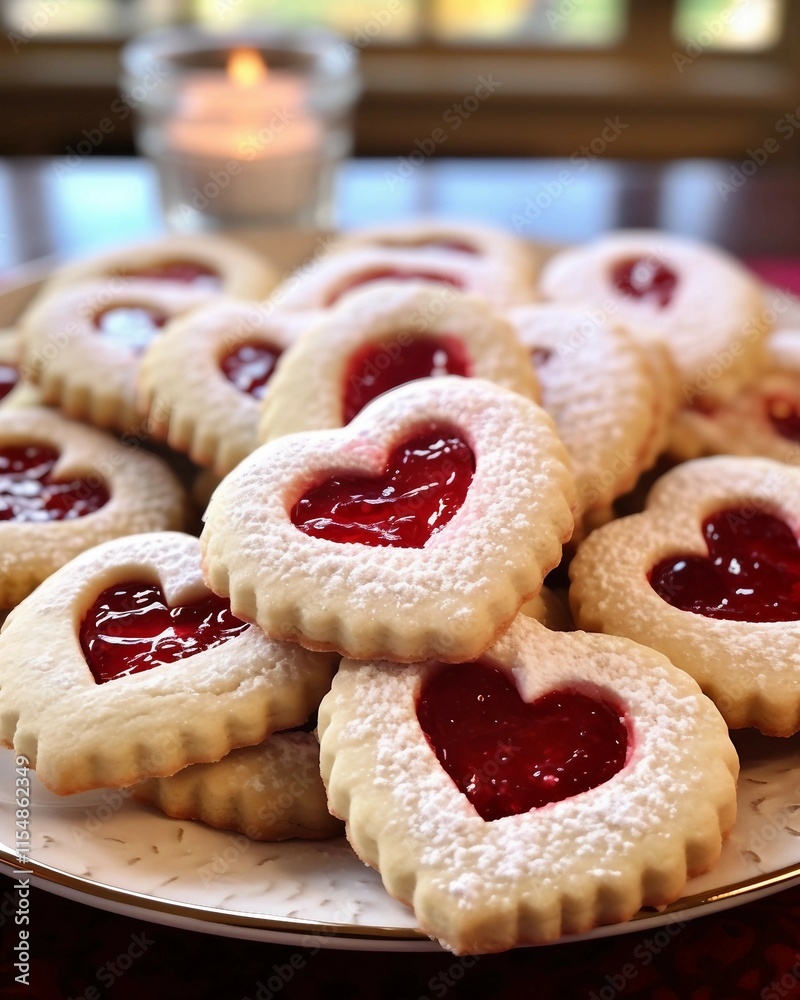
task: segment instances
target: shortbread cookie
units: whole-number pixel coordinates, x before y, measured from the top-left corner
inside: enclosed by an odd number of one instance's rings
[[[361,860],[379,870],[388,893],[412,906],[422,930],[458,954],[496,952],[520,945],[538,944],[632,917],[642,905],[662,906],[681,896],[687,877],[712,867],[735,817],[738,761],[722,718],[694,681],[658,653],[619,637],[552,632],[522,615],[477,664],[400,664],[344,662],[320,708],[321,769],[331,811],[346,821],[348,839]]]
[[[342,835],[342,823],[329,814],[319,768],[319,745],[314,735],[305,731],[276,732],[260,745],[234,750],[215,763],[192,765],[169,777],[148,779],[134,786],[133,795],[137,800],[154,805],[169,816],[178,819],[198,820],[220,829],[238,831],[255,840],[278,841],[293,838],[320,840]]]
[[[212,467],[220,476],[226,474],[256,447],[260,404],[272,386],[271,379],[277,360],[312,319],[307,313],[270,313],[258,304],[223,299],[171,323],[168,330],[149,347],[139,368],[139,410],[147,416],[147,432],[189,455],[196,464]]]
[[[183,528],[186,514],[186,495],[174,475],[160,459],[139,449],[128,448],[111,437],[73,422],[40,407],[0,413],[0,608],[16,605],[50,574],[83,551],[109,539],[128,534]]]
[[[40,401],[38,393],[29,383],[24,380],[20,371],[21,345],[19,334],[14,329],[1,329],[0,334],[0,409],[15,409],[38,405]]]
[[[215,592],[230,597],[235,614],[258,622],[270,636],[296,641],[312,649],[333,649],[359,659],[382,658],[408,662],[433,657],[459,662],[479,655],[512,620],[523,603],[538,593],[545,573],[560,561],[561,545],[572,530],[573,485],[565,452],[545,411],[524,397],[482,380],[446,376],[406,384],[374,400],[344,429],[285,436],[259,448],[219,485],[209,504],[202,538],[206,579]]]
[[[594,532],[581,546],[570,568],[572,609],[579,627],[627,636],[663,652],[694,677],[719,708],[731,728],[754,726],[768,735],[788,736],[800,728],[800,555],[795,531],[800,519],[800,470],[762,459],[720,458],[701,459],[675,468],[660,479],[650,492],[644,512],[620,519]]]
[[[524,348],[517,342],[511,327],[480,298],[453,291],[443,303],[440,288],[428,282],[385,282],[356,289],[309,327],[283,359],[265,403],[260,428],[261,441],[300,431],[339,428],[348,423],[365,405],[384,392],[414,379],[447,374],[483,378],[537,401],[539,397],[538,382]]]
[[[664,388],[654,379],[647,353],[624,327],[579,306],[547,304],[518,307],[507,314],[536,368],[541,386],[542,404],[554,420],[559,435],[570,456],[578,497],[576,520],[608,509],[613,500],[633,487],[641,473],[653,464],[665,443],[673,399],[663,400]]]
[[[50,294],[24,316],[21,326],[24,370],[39,388],[45,402],[60,407],[67,416],[88,421],[99,427],[128,431],[138,426],[135,392],[136,379],[142,353],[170,321],[196,305],[194,294],[154,282],[137,282],[135,286],[112,289],[106,284],[96,281],[81,284]]]
[[[201,579],[199,541],[188,535],[161,532],[114,540],[82,554],[55,574],[10,614],[0,637],[0,739],[30,759],[44,785],[61,795],[98,787],[124,787],[147,777],[168,776],[193,763],[216,761],[235,748],[264,742],[267,735],[305,722],[329,686],[334,667],[333,658],[267,639],[258,628],[233,616],[227,602],[209,593]]]
[[[438,285],[442,305],[447,303],[455,290],[480,295],[491,304],[501,308],[534,300],[534,290],[528,279],[494,260],[435,248],[425,249],[366,247],[356,247],[335,252],[304,272],[300,277],[292,275],[275,292],[274,297],[286,310],[327,308],[335,304],[349,292],[366,284],[386,280],[424,280]],[[419,316],[423,323],[436,316],[435,306],[431,305],[429,314]]]
[[[367,247],[386,249],[429,250],[445,251],[495,262],[506,270],[517,275],[520,281],[533,286],[539,259],[534,245],[503,230],[475,224],[454,223],[447,220],[423,220],[402,222],[361,229],[345,236],[340,243],[340,249]]]
[[[520,613],[537,620],[547,628],[554,631],[572,631],[574,627],[566,591],[561,590],[557,591],[547,587],[542,587],[540,593],[521,607]]]
[[[269,261],[238,242],[215,235],[193,234],[189,236],[169,235],[142,243],[112,249],[60,266],[46,285],[43,294],[47,296],[56,290],[70,287],[79,282],[104,280],[113,291],[122,286],[129,287],[140,280],[147,282],[156,281],[165,288],[192,295],[197,305],[221,294],[237,298],[256,299],[266,296],[277,282],[277,272]]]
[[[762,362],[761,342],[769,326],[769,314],[763,288],[751,273],[720,249],[694,240],[664,232],[643,230],[610,233],[589,244],[560,252],[545,263],[539,280],[542,297],[569,303],[588,302],[622,321],[645,342],[654,338],[669,347],[678,372],[682,400],[687,406],[699,397],[724,398],[734,394]]]
[[[772,372],[764,375],[751,385],[744,388],[733,398],[717,405],[682,409],[676,417],[672,426],[669,449],[672,456],[685,460],[710,455],[760,456],[800,466],[800,375]]]

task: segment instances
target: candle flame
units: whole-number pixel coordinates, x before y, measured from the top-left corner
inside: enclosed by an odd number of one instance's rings
[[[235,85],[246,88],[251,88],[266,78],[268,70],[265,62],[261,56],[255,49],[247,48],[241,48],[233,51],[228,58],[227,67],[227,76]]]

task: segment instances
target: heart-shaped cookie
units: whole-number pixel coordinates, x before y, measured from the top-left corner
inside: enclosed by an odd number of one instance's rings
[[[550,631],[521,615],[477,663],[457,667],[434,663],[408,665],[344,660],[319,713],[322,775],[331,811],[345,820],[349,842],[363,861],[378,869],[389,893],[413,907],[421,928],[457,953],[493,952],[520,945],[539,943],[632,917],[642,905],[664,905],[681,895],[687,875],[712,867],[735,817],[738,762],[723,719],[691,678],[658,653],[619,637]]]
[[[477,657],[512,619],[524,601],[539,592],[544,574],[559,561],[561,544],[571,531],[572,484],[563,449],[545,412],[526,398],[485,381],[451,376],[408,383],[374,400],[344,429],[281,437],[252,453],[217,489],[208,508],[202,541],[206,578],[214,591],[230,598],[234,613],[257,622],[272,637],[294,640],[313,649],[334,649],[358,658],[388,658],[409,662],[432,656],[457,662]],[[397,461],[403,473],[392,483],[389,466]]]
[[[352,292],[335,308],[327,311],[308,327],[282,360],[265,403],[259,432],[262,441],[300,431],[338,428],[350,422],[363,407],[383,393],[415,379],[451,375],[484,378],[538,402],[539,382],[509,324],[478,298],[422,281],[385,282]]]
[[[10,614],[0,635],[0,738],[30,759],[44,785],[61,795],[98,787],[123,787],[147,777],[170,775],[192,763],[217,761],[233,748],[261,743],[270,733],[302,724],[315,709],[333,674],[334,658],[267,639],[257,627],[233,618],[226,603],[210,595],[202,580],[198,539],[178,533],[155,533],[114,540],[82,554],[51,577]],[[164,603],[154,608],[154,593]],[[143,634],[152,636],[149,644],[141,642]]]
[[[290,838],[318,840],[340,836],[343,832],[342,823],[328,813],[325,791],[319,774],[319,744],[311,732],[290,731],[274,733],[261,745],[233,750],[219,761],[207,764],[194,764],[167,778],[151,778],[137,784],[132,788],[134,799],[155,805],[170,817],[182,820],[199,820],[220,829],[239,831],[254,840],[278,841]]]
[[[796,539],[800,522],[800,471],[768,460],[718,457],[693,461],[677,467],[658,481],[648,496],[645,512],[611,522],[591,535],[581,547],[571,566],[570,601],[580,627],[627,636],[659,650],[697,679],[732,727],[755,726],[768,735],[789,735],[800,729],[800,678],[797,649],[800,642],[800,620],[796,589],[800,576],[800,555]]]
[[[535,297],[528,268],[516,269],[507,266],[504,261],[435,247],[370,247],[342,248],[301,272],[291,276],[272,294],[282,307],[290,310],[325,309],[337,304],[355,291],[374,283],[423,281],[437,284],[445,293],[457,290],[478,295],[487,302],[500,308],[532,301]]]
[[[79,553],[109,539],[132,533],[183,528],[186,514],[186,497],[174,475],[160,459],[139,449],[128,448],[107,435],[64,419],[52,411],[34,407],[0,412],[0,607],[11,607],[30,593],[40,582]]]
[[[71,262],[57,268],[41,295],[48,296],[55,291],[88,281],[102,280],[113,283],[124,279],[129,286],[142,282],[149,284],[156,282],[167,291],[175,291],[182,295],[191,295],[195,305],[200,305],[221,294],[239,298],[257,299],[267,295],[276,283],[277,273],[268,261],[238,242],[215,235],[194,233],[189,236],[172,234],[142,243],[112,249]]]
[[[0,329],[0,409],[18,408],[36,405],[40,402],[38,394],[34,388],[22,378],[20,370],[21,354],[21,339],[16,329]]]
[[[169,321],[196,306],[196,297],[190,290],[155,281],[138,281],[118,278],[112,283],[100,280],[81,283],[50,293],[26,312],[20,324],[23,351],[22,370],[38,387],[44,401],[61,409],[67,416],[88,421],[101,428],[112,428],[125,432],[137,429],[135,386],[143,349],[160,336]]]
[[[623,326],[597,310],[573,305],[536,304],[514,308],[507,315],[519,339],[529,352],[541,386],[542,404],[554,420],[559,434],[570,456],[578,498],[577,521],[588,514],[590,520],[607,509],[615,499],[633,487],[642,472],[651,467],[666,444],[669,421],[675,408],[674,388],[669,377],[669,359],[658,359],[659,368],[668,370],[665,379],[656,378],[650,352]]]
[[[257,446],[257,432],[261,402],[272,389],[277,360],[314,318],[315,313],[274,313],[260,303],[221,300],[173,321],[163,336],[154,341],[141,362],[138,386],[139,411],[146,417],[148,432],[191,457],[198,464],[211,467],[220,475],[226,474]]]
[[[762,362],[762,341],[774,318],[759,280],[732,257],[716,247],[678,235],[658,231],[634,230],[606,234],[592,242],[557,253],[546,262],[539,277],[542,298],[567,304],[586,303],[625,323],[644,343],[661,342],[669,351],[678,374],[680,398],[688,405],[699,398],[720,399],[732,397]]]

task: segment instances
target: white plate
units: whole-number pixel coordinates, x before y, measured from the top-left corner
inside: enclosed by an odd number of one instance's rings
[[[100,791],[62,799],[43,788],[31,772],[30,862],[35,884],[87,904],[165,924],[231,936],[305,946],[374,950],[419,951],[437,948],[416,929],[412,913],[385,893],[377,874],[360,863],[344,841],[261,843],[191,822],[171,820],[116,791]],[[751,900],[800,882],[800,736],[787,740],[768,739],[749,732],[737,736],[743,764],[739,795],[739,819],[714,871],[690,881],[684,898],[660,912],[642,911],[633,922],[600,928],[583,937],[607,936],[678,922]],[[0,862],[7,871],[15,864],[14,759],[10,752],[0,756]]]

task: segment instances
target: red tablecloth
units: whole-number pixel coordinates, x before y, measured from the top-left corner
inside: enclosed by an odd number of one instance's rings
[[[800,997],[800,887],[733,910],[658,930],[581,943],[520,950],[501,955],[461,959],[445,954],[406,954],[321,951],[315,954],[295,948],[213,937],[117,916],[67,901],[43,891],[33,892],[31,910],[32,972],[30,986],[14,985],[13,950],[17,929],[4,917],[0,950],[0,996],[45,1000],[100,1000],[109,996],[115,1000],[257,1000],[323,998],[330,1000],[392,1000],[518,998],[573,1000],[613,1000],[633,997],[654,1000],[736,1000],[743,998],[790,1000]],[[10,879],[1,878],[0,894],[12,890]]]

